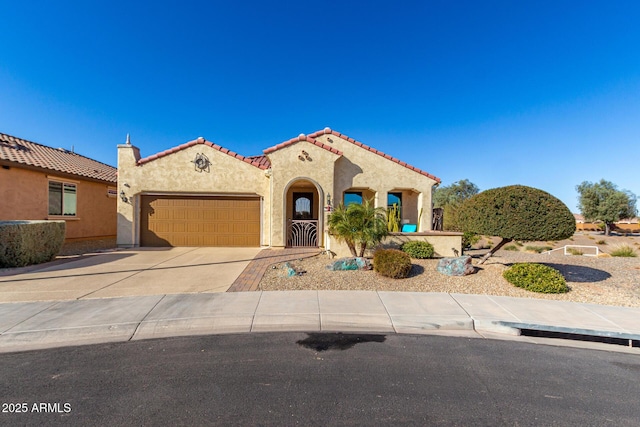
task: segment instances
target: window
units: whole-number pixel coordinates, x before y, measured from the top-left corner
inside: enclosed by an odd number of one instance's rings
[[[77,198],[77,189],[76,184],[59,182],[53,181],[49,181],[49,203],[48,214],[54,216],[76,216]]]
[[[313,218],[313,193],[293,193],[294,208],[293,215],[293,219],[298,220],[308,220]]]
[[[402,218],[402,193],[400,192],[390,192],[388,193],[387,202],[387,208],[389,209],[393,209],[395,204],[395,206],[398,211],[398,218]]]
[[[356,192],[350,191],[344,193],[344,205],[347,206],[353,203],[362,204],[363,201],[362,192]]]

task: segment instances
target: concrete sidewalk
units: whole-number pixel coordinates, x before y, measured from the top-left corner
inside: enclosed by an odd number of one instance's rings
[[[188,335],[280,331],[320,332],[324,331],[378,333],[439,334],[484,338],[518,339],[533,342],[544,342],[549,339],[518,336],[521,329],[543,330],[575,334],[607,336],[630,340],[634,347],[600,344],[582,344],[620,351],[640,352],[640,309],[534,299],[462,294],[356,291],[278,291],[272,292],[204,293],[141,296],[60,301],[43,301],[0,304],[0,352],[6,352],[85,344],[113,342]]]

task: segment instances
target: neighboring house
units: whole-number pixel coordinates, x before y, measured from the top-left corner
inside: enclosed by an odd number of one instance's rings
[[[393,204],[400,204],[403,222],[417,225],[417,234],[430,234],[432,221],[432,187],[441,181],[436,177],[333,130],[327,128],[308,135],[301,135],[267,149],[259,156],[243,156],[204,139],[200,138],[142,159],[139,149],[129,143],[118,146],[118,191],[122,196],[118,201],[118,245],[124,247],[147,246],[261,246],[271,247],[309,246],[335,250],[338,244],[327,233],[327,218],[333,205],[372,199],[375,205],[386,208]],[[458,243],[444,242],[449,252],[459,251],[459,236]]]
[[[63,149],[49,147],[33,142],[0,133],[0,220],[66,220],[66,240],[78,239],[115,237],[116,231],[117,170],[113,167]]]
[[[637,217],[633,218],[628,218],[615,222],[612,229],[619,232],[633,233],[640,232],[640,225]],[[589,222],[585,221],[584,215],[573,213],[576,220],[576,231],[604,231],[604,223],[601,221]]]

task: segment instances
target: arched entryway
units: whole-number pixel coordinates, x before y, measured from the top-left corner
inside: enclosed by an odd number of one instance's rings
[[[285,226],[286,246],[291,247],[317,247],[321,245],[322,235],[321,231],[323,226],[322,221],[323,203],[322,205],[323,196],[322,191],[318,184],[309,179],[301,178],[293,181],[288,185],[285,191]]]

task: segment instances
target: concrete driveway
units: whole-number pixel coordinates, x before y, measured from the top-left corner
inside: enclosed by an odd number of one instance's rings
[[[57,261],[39,266],[34,266],[21,269],[0,270],[0,302],[13,302],[84,299],[114,297],[213,292],[225,292],[253,258],[260,252],[260,248],[180,248],[143,248],[83,256],[66,262]]]

